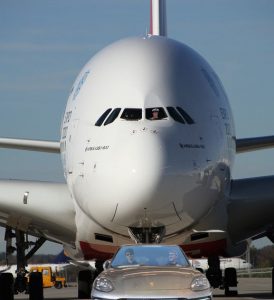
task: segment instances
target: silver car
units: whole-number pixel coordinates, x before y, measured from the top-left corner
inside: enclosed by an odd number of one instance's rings
[[[153,245],[128,245],[120,248],[114,257],[108,264],[107,268],[98,276],[94,282],[91,294],[91,299],[124,299],[122,300],[132,299],[136,300],[143,299],[187,299],[212,300],[212,293],[209,283],[206,277],[198,271],[191,267],[189,261],[179,246]]]

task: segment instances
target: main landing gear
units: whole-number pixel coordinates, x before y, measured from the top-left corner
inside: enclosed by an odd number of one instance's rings
[[[238,284],[237,279],[237,273],[235,268],[226,268],[224,271],[224,276],[222,276],[222,272],[220,268],[220,261],[218,256],[211,256],[213,257],[208,257],[208,265],[209,267],[207,271],[206,270],[206,275],[210,283],[213,288],[220,288],[225,290],[225,296],[235,296],[238,294],[237,285]]]
[[[14,300],[14,294],[22,293],[24,292],[29,293],[29,300],[38,300],[43,299],[43,288],[42,277],[41,273],[36,273],[30,274],[28,283],[26,276],[27,272],[26,268],[27,264],[27,260],[32,257],[39,248],[43,245],[46,240],[45,238],[39,238],[36,242],[32,242],[28,241],[28,237],[26,233],[22,231],[18,230],[14,230],[10,227],[6,227],[5,237],[6,243],[6,257],[7,265],[9,265],[10,256],[16,251],[17,264],[17,268],[16,272],[17,274],[14,280],[12,273],[0,273],[0,299],[10,300]],[[12,246],[12,240],[15,239],[15,243],[16,247]],[[32,246],[31,250],[26,253],[26,250]]]

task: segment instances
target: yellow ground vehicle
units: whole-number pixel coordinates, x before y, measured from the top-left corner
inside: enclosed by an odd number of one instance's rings
[[[57,272],[53,272],[52,268],[49,266],[32,266],[30,269],[30,273],[33,272],[40,272],[42,273],[43,283],[43,287],[45,288],[49,287],[53,287],[53,286],[58,289],[63,288],[61,287],[66,287],[66,282],[65,277],[58,276]]]

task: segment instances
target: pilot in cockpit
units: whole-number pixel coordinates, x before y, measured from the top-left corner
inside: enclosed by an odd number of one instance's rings
[[[153,108],[152,111],[152,118],[151,116],[150,120],[158,120],[159,118],[159,109],[157,108]]]

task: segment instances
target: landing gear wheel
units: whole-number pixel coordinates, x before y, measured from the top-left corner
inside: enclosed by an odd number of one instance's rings
[[[216,269],[210,268],[206,271],[206,276],[210,284],[213,288],[220,288],[218,287],[222,286],[222,273],[220,269]]]
[[[220,268],[220,260],[218,256],[209,256],[208,259],[208,265],[209,267],[207,271],[206,272],[206,276],[210,284],[213,288],[217,288],[222,286],[223,283],[222,272]]]
[[[0,295],[1,299],[9,300],[13,300],[14,298],[14,279],[12,274],[10,273],[1,273],[0,276]]]
[[[31,272],[29,276],[29,300],[42,300],[44,299],[43,294],[43,284],[42,273],[40,272]]]
[[[25,273],[18,273],[16,279],[15,277],[14,287],[14,291],[17,295],[17,293],[21,293],[25,291],[26,291],[27,285],[27,278],[25,277]]]
[[[89,270],[81,270],[83,271],[79,271],[78,278],[78,299],[90,299],[91,293],[92,276],[92,272]]]
[[[234,296],[238,295],[237,286],[237,272],[235,268],[226,268],[224,274],[224,280],[225,296]]]

